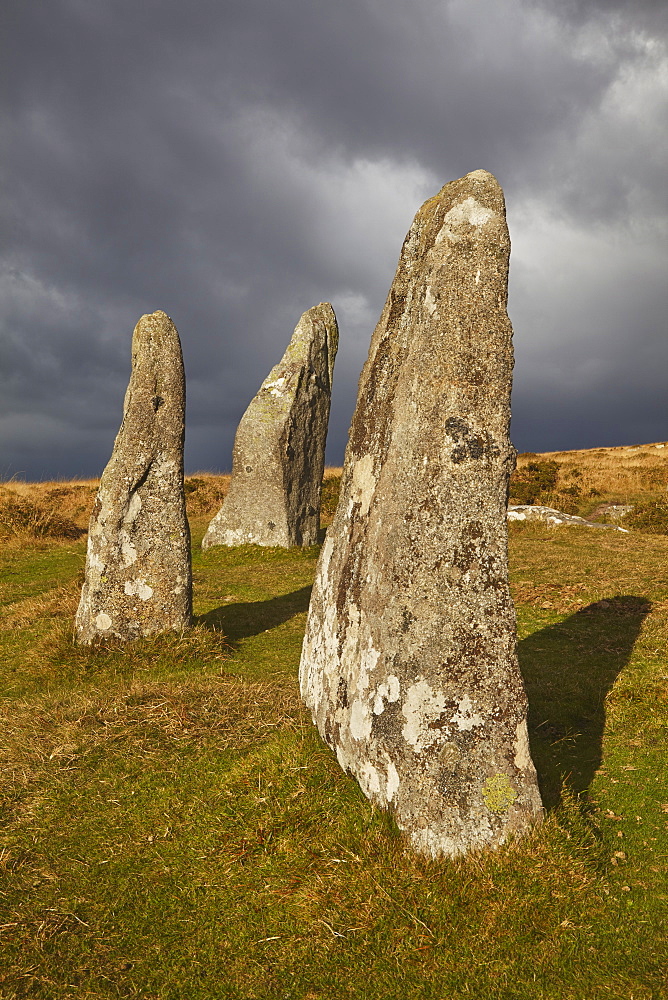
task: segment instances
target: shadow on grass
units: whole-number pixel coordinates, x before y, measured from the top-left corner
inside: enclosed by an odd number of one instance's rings
[[[312,587],[308,586],[290,593],[264,601],[230,604],[219,607],[202,615],[196,616],[196,622],[223,632],[228,643],[233,646],[243,639],[255,635],[276,627],[297,614],[308,610]]]
[[[563,784],[577,795],[587,790],[602,759],[602,743],[605,721],[605,697],[629,659],[644,619],[651,609],[650,601],[634,596],[617,596],[587,606],[560,623],[539,630],[519,643],[518,652],[529,703],[528,722],[532,757],[536,766],[544,806],[552,809],[559,804]]]

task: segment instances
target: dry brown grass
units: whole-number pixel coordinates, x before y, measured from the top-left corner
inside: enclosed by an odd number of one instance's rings
[[[186,506],[189,517],[212,516],[218,512],[228,492],[231,476],[204,472],[199,472],[185,477]]]
[[[590,506],[598,502],[633,503],[643,498],[653,498],[664,493],[668,487],[668,442],[657,442],[630,447],[614,447],[540,453],[536,455],[527,452],[518,456],[518,469],[522,469],[535,459],[558,462],[559,468],[557,491],[578,486],[582,496],[591,501]]]
[[[49,530],[42,532],[40,527],[53,516],[70,522],[80,529],[87,530],[90,514],[99,486],[99,479],[32,482],[14,479],[0,484],[0,504],[3,499],[34,505],[35,509],[31,522],[27,527],[22,524],[3,533],[8,537],[15,534],[22,543],[31,535],[56,537],[56,533]],[[228,491],[230,476],[205,472],[198,472],[185,478],[186,504],[189,516],[194,517],[209,515],[213,516],[219,509]]]
[[[129,685],[118,683],[71,693],[56,701],[49,695],[29,702],[0,705],[0,743],[2,749],[0,805],[16,819],[20,811],[25,821],[41,801],[31,793],[37,779],[52,770],[72,771],[83,766],[86,760],[101,752],[118,752],[125,744],[140,747],[144,766],[153,760],[158,768],[166,749],[214,747],[217,753],[233,746],[237,751],[253,746],[276,730],[300,730],[305,722],[304,711],[294,686],[282,680],[249,682],[240,678],[221,677],[209,679],[199,678],[189,683],[144,681],[134,680]]]
[[[90,513],[99,484],[99,480],[81,480],[30,482],[13,479],[0,484],[2,493],[33,503],[43,511],[56,513],[63,518],[71,521],[79,528],[87,528]]]

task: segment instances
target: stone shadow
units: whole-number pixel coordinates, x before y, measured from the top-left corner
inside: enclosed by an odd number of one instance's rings
[[[651,609],[650,601],[636,596],[617,596],[588,605],[563,621],[535,632],[518,644],[519,661],[529,701],[528,724],[532,757],[536,766],[543,803],[549,809],[559,805],[563,784],[577,795],[586,791],[602,761],[602,744],[605,722],[605,698],[621,671],[628,662],[644,619]]]
[[[308,610],[312,587],[308,586],[293,592],[263,601],[225,604],[202,615],[195,616],[197,622],[223,633],[229,645],[234,646],[241,640],[276,627],[297,614]]]

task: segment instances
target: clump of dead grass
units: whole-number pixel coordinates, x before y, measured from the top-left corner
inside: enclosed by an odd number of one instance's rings
[[[332,476],[323,479],[321,495],[321,514],[331,518],[335,513],[338,505],[341,483],[341,476]]]
[[[228,492],[231,476],[203,472],[184,478],[184,488],[186,499],[186,507],[188,515],[193,517],[208,515],[214,516],[220,508]]]
[[[0,492],[0,538],[39,538],[78,539],[85,531],[61,510],[58,498],[46,499],[41,503],[13,491],[2,488]]]
[[[45,510],[53,511],[70,520],[81,528],[87,528],[91,510],[99,487],[99,479],[32,482],[13,479],[0,484],[0,493],[31,503]]]
[[[92,508],[99,486],[99,480],[52,481],[35,483],[14,479],[0,485],[0,539],[11,540],[78,538],[87,530]],[[228,493],[231,475],[208,472],[198,472],[184,478],[184,487],[187,514],[191,518],[211,517],[217,513]],[[330,494],[337,495],[342,469],[326,466],[323,477]],[[334,479],[337,486],[329,485]]]

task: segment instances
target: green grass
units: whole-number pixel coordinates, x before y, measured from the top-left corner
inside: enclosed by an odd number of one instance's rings
[[[1,554],[3,615],[0,639],[2,781],[0,843],[0,996],[5,1000],[27,997],[54,1000],[142,997],[156,1000],[388,998],[535,1000],[660,1000],[666,995],[668,958],[668,785],[666,778],[668,587],[668,537],[515,524],[511,532],[512,580],[518,606],[521,663],[529,694],[531,741],[547,811],[545,822],[523,841],[458,860],[427,861],[410,853],[390,819],[372,808],[321,741],[300,704],[295,678],[317,550],[193,549],[197,623],[191,633],[81,650],[70,641],[84,551],[83,542],[41,543],[8,549]]]

